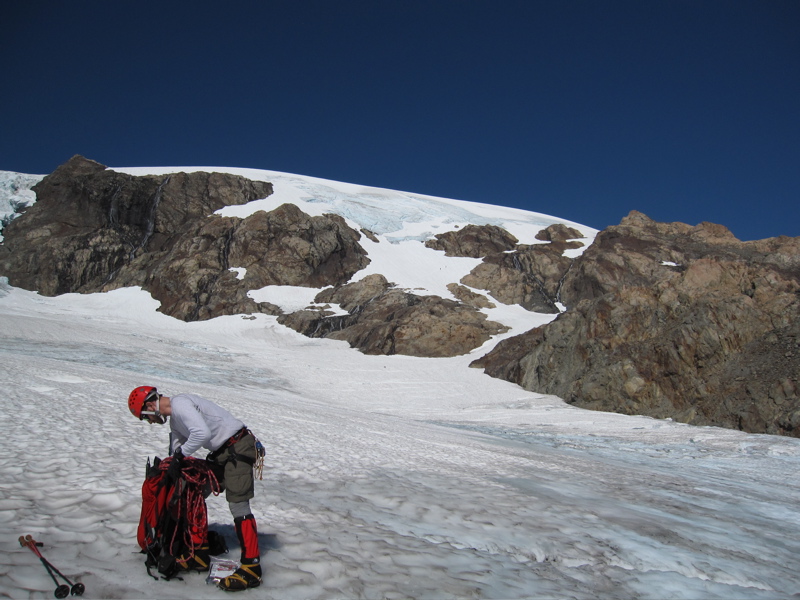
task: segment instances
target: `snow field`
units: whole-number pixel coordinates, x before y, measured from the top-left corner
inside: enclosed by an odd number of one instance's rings
[[[227,317],[190,325],[158,314],[148,294],[131,289],[101,295],[46,298],[6,286],[0,297],[3,431],[0,464],[0,595],[13,598],[50,597],[54,586],[37,559],[15,541],[27,532],[44,543],[45,557],[87,586],[86,598],[211,598],[221,594],[197,573],[169,583],[148,578],[135,541],[145,460],[166,450],[168,428],[136,422],[127,411],[126,396],[135,385],[154,384],[167,395],[186,390],[207,396],[243,418],[267,447],[267,467],[252,504],[259,526],[266,582],[249,595],[267,598],[780,598],[796,593],[800,524],[797,514],[798,484],[792,477],[800,461],[799,441],[576,409],[553,397],[530,393],[466,367],[472,357],[428,359],[365,356],[336,341],[310,340],[276,324],[273,317]],[[210,526],[226,536],[233,559],[239,552],[225,500],[209,498]]]

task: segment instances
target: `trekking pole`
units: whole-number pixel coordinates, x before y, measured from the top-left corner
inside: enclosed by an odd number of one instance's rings
[[[38,557],[57,586],[54,594],[57,599],[66,598],[70,593],[74,596],[82,596],[86,587],[81,583],[74,583],[71,581],[45,558],[38,548],[44,545],[34,540],[31,535],[19,536],[19,542],[21,546],[27,547]],[[55,574],[57,574],[70,585],[60,584]]]
[[[27,541],[25,537],[20,536],[19,541],[21,546],[30,548],[39,558],[50,576],[53,580],[57,587],[54,593],[56,598],[66,598],[70,592],[70,587],[65,584],[60,584],[48,563],[39,552],[35,545]]]
[[[39,547],[43,546],[43,544],[34,540],[31,535],[27,535],[25,538],[27,545],[33,549],[36,555],[40,557],[41,560],[52,574],[53,571],[66,581],[70,586],[70,593],[74,596],[79,596],[83,595],[85,588],[84,584],[80,583],[74,583],[70,580],[42,555],[38,548]]]

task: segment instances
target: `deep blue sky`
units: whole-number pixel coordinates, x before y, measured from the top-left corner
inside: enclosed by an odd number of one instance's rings
[[[25,0],[4,3],[0,41],[0,170],[47,174],[77,153],[111,166],[230,166],[264,168],[440,196],[526,208],[602,228],[616,223],[633,208],[659,221],[716,222],[728,226],[741,240],[800,234],[800,0],[473,1],[469,0],[303,0],[235,2]]]

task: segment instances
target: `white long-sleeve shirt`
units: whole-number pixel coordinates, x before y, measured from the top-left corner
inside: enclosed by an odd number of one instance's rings
[[[184,456],[189,456],[198,451],[201,447],[213,451],[220,447],[231,437],[244,427],[244,423],[216,404],[200,396],[194,394],[182,393],[169,398],[172,412],[170,418],[170,426],[172,433],[172,452],[180,447]]]

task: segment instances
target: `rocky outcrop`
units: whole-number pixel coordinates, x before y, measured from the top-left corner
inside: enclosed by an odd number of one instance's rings
[[[551,225],[537,233],[535,237],[536,239],[549,242],[554,241],[561,241],[574,240],[583,238],[583,234],[578,230],[559,223]]]
[[[490,225],[477,226],[473,225],[468,225],[461,229],[436,235],[434,239],[426,241],[425,246],[432,249],[444,251],[446,256],[453,257],[462,257],[481,258],[491,254],[513,250],[518,243],[518,239],[501,227]]]
[[[679,223],[661,224],[634,212],[618,226],[605,229],[565,275],[560,295],[570,309],[548,325],[500,343],[494,351],[472,364],[492,375],[513,381],[530,390],[555,394],[580,407],[673,419],[700,425],[717,425],[750,431],[800,436],[800,402],[797,379],[800,368],[800,238],[776,238],[754,242],[740,242],[724,227],[706,223],[693,227]]]
[[[272,194],[272,185],[226,174],[202,172],[136,177],[108,170],[101,164],[76,156],[34,187],[38,200],[23,216],[11,222],[5,232],[6,239],[0,252],[0,271],[13,285],[51,295],[72,292],[98,292],[131,285],[141,286],[162,303],[161,311],[184,320],[206,319],[223,314],[276,311],[274,306],[257,304],[247,296],[247,291],[272,284],[318,287],[343,283],[370,261],[358,243],[361,235],[349,228],[339,216],[309,217],[293,205],[285,205],[269,213],[259,211],[245,219],[214,217],[213,212],[227,205],[242,204]],[[241,281],[229,270],[236,266],[247,270]]]
[[[270,212],[258,211],[245,219],[214,217],[201,220],[165,252],[157,256],[146,256],[116,277],[113,287],[141,285],[162,302],[161,310],[167,314],[186,320],[202,320],[221,315],[256,312],[281,313],[275,307],[256,303],[246,295],[248,291],[271,285],[287,285],[307,287],[325,287],[346,281],[370,262],[358,241],[360,235],[350,228],[336,215],[310,217],[294,205],[286,204]],[[244,276],[239,280],[231,268],[245,269]],[[143,274],[145,278],[141,284],[137,283]]]
[[[434,296],[418,296],[393,287],[382,275],[371,275],[358,282],[325,290],[316,296],[315,302],[337,304],[349,314],[334,317],[324,309],[299,311],[293,314],[279,317],[280,322],[308,336],[343,340],[367,354],[401,354],[413,356],[442,357],[464,354],[481,345],[493,335],[508,330],[504,325],[487,320],[486,316],[471,306]]]
[[[77,155],[35,186],[37,201],[23,216],[13,221],[4,232],[6,237],[0,261],[0,268],[14,286],[37,290],[44,295],[98,291],[124,267],[143,254],[164,251],[194,220],[208,215],[228,204],[240,204],[271,194],[271,184],[215,173],[181,173],[159,177],[134,177],[108,170],[100,164]]]
[[[426,247],[444,251],[446,256],[459,257],[484,258],[482,262],[459,282],[474,289],[487,290],[494,299],[508,305],[518,304],[531,311],[550,313],[558,313],[559,290],[562,279],[573,261],[563,255],[565,249],[582,247],[582,242],[565,240],[583,236],[576,230],[560,225],[552,225],[537,234],[537,239],[546,239],[551,244],[519,245],[517,238],[502,228],[492,225],[468,225],[462,229],[435,235],[435,239],[426,242]]]
[[[562,279],[572,264],[572,260],[562,254],[567,247],[576,247],[580,242],[560,242],[551,244],[519,245],[514,252],[499,253],[488,256],[466,276],[461,279],[461,283],[472,288],[487,290],[492,297],[501,303],[510,305],[518,304],[530,311],[546,313],[558,313],[559,309],[556,303],[560,301],[560,288]]]
[[[497,306],[490,301],[482,294],[477,293],[465,286],[454,283],[447,284],[447,289],[461,302],[479,309],[486,308],[494,308]]]
[[[371,241],[375,243],[380,243],[380,241],[375,234],[371,231],[367,229],[361,227],[360,232]]]

